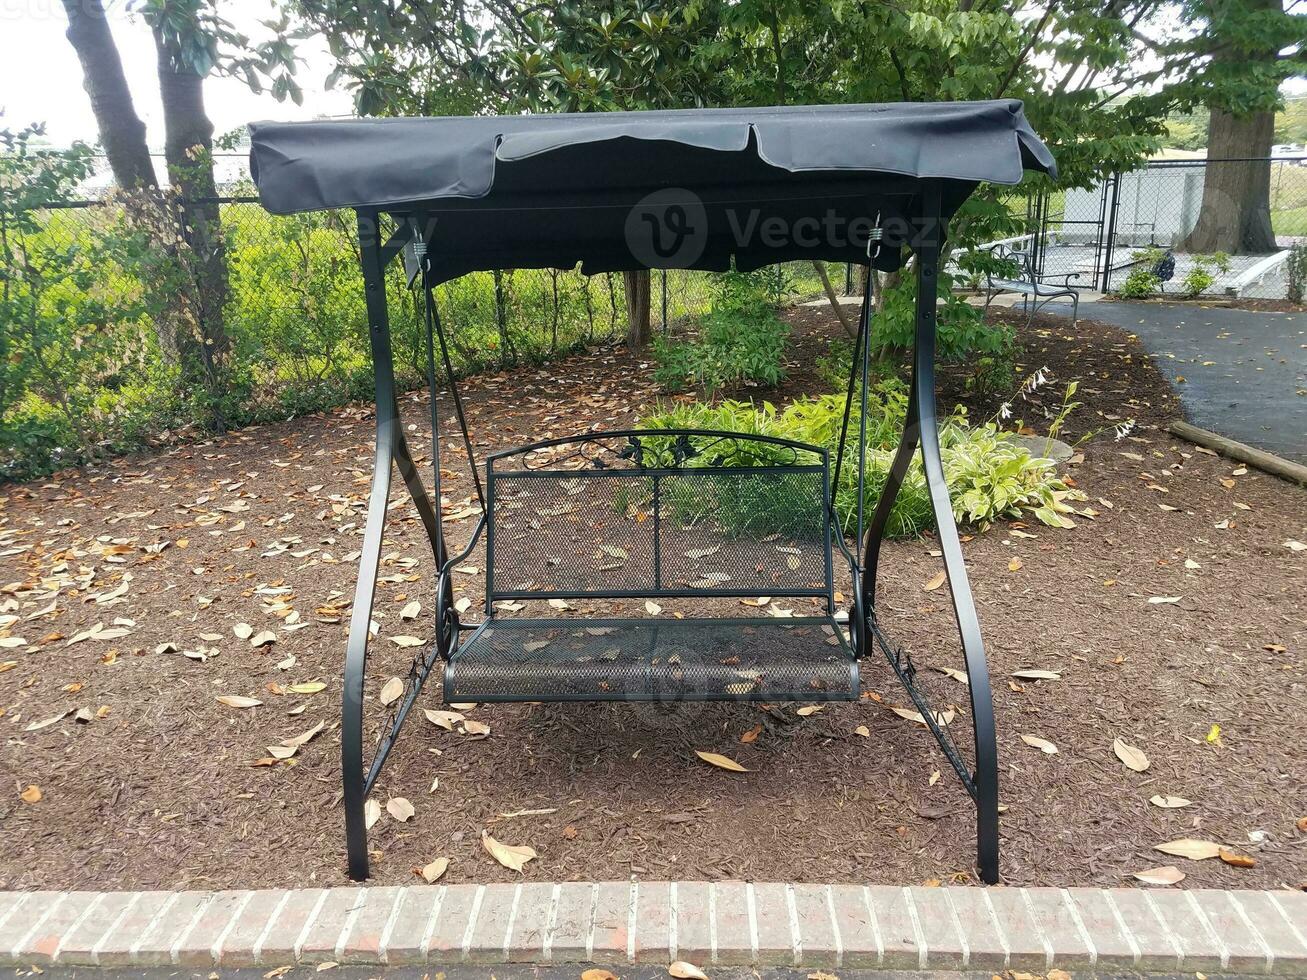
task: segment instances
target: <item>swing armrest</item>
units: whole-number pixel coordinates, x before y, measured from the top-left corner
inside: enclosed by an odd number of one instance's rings
[[[438,572],[438,581],[450,572],[454,566],[466,559],[474,549],[486,525],[486,514],[483,513],[475,528],[472,536],[468,544],[459,554],[447,559]]]

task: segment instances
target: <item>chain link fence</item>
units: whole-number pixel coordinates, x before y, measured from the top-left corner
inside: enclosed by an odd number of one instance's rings
[[[24,227],[0,225],[11,267],[0,270],[6,290],[0,313],[0,477],[18,478],[203,430],[285,418],[372,397],[370,351],[353,213],[271,216],[248,192],[219,198],[227,280],[217,375],[203,392],[165,353],[163,320],[177,310],[158,306],[158,255],[170,243],[142,240],[115,198],[62,202],[25,215]],[[629,328],[621,274],[582,275],[579,270],[520,269],[470,274],[437,287],[437,297],[458,375],[536,363],[625,337]],[[658,333],[686,328],[713,303],[713,274],[677,270],[651,273],[651,325]],[[389,271],[393,348],[400,383],[416,388],[425,378],[425,337],[420,304],[397,263]],[[822,295],[823,285],[811,264],[797,263],[774,269],[777,302]],[[842,264],[828,269],[835,291],[851,288],[854,279]]]
[[[1136,171],[1113,174],[1092,188],[1052,192],[1032,201],[1032,231],[1018,244],[1030,246],[1041,279],[1060,282],[1070,276],[1070,285],[1133,297],[1238,297],[1279,300],[1293,294],[1290,279],[1297,275],[1291,255],[1307,241],[1307,156],[1270,159],[1156,161]],[[1221,188],[1235,186],[1235,176],[1269,180],[1269,221],[1262,246],[1255,254],[1231,254],[1226,233],[1242,219],[1242,201]]]

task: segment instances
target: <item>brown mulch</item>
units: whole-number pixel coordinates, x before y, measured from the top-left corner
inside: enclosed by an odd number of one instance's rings
[[[354,407],[5,490],[0,498],[0,613],[9,645],[0,647],[2,888],[262,887],[344,883],[338,716],[344,641],[371,468],[371,412]],[[1141,347],[1113,326],[1048,319],[1021,333],[1025,369],[1046,366],[1058,381],[1017,412],[1041,433],[1065,380],[1079,379],[1081,407],[1068,424],[1071,441],[1096,430],[1069,473],[1088,498],[1073,530],[1000,524],[964,544],[990,659],[999,722],[1004,880],[1014,884],[1131,884],[1130,872],[1175,863],[1193,886],[1300,887],[1307,879],[1307,835],[1294,822],[1307,814],[1306,556],[1285,543],[1307,539],[1307,492],[1179,442],[1160,429],[1179,405]],[[798,718],[794,705],[482,705],[468,714],[492,729],[482,738],[442,731],[414,712],[373,796],[408,798],[417,815],[403,823],[384,811],[371,833],[376,881],[401,884],[438,855],[451,859],[446,881],[513,880],[480,846],[480,831],[537,849],[527,879],[649,878],[904,882],[969,880],[975,828],[970,802],[926,731],[886,709],[908,703],[886,664],[866,662],[863,700]],[[634,423],[656,396],[646,363],[620,350],[598,350],[546,368],[478,378],[465,385],[480,452],[554,434]],[[929,666],[962,667],[946,589],[922,588],[940,567],[929,538],[889,545],[879,606],[885,623],[913,652],[938,703],[959,707],[952,729],[966,749],[966,688]],[[409,662],[389,636],[430,636],[430,553],[401,484],[393,492],[368,694]],[[821,388],[811,364],[838,327],[822,309],[800,309],[790,381],[780,390],[744,392],[776,401]],[[1216,841],[1256,858],[1254,869],[1166,857],[1152,846],[1185,836]],[[451,437],[445,479],[447,527],[455,544],[467,538],[470,481]],[[999,397],[971,397],[957,370],[944,372],[944,403],[964,397],[974,418],[991,415]],[[289,762],[256,766],[277,742],[326,724]],[[1148,753],[1150,769],[1132,773],[1112,753],[1117,736]],[[752,771],[740,775],[705,766],[693,751],[724,752]],[[404,399],[414,447],[425,435],[421,400]],[[277,637],[258,649],[232,633],[242,623]],[[1021,668],[1058,670],[1058,681],[1013,681]],[[460,589],[478,607],[482,576],[467,575]],[[1153,794],[1191,799],[1182,810],[1150,805]],[[1116,443],[1109,426],[1131,416],[1139,427]],[[1022,733],[1054,742],[1053,756],[1022,743]],[[243,710],[216,700],[234,694],[263,702]],[[399,611],[416,598],[424,610],[407,623]],[[440,707],[434,682],[417,706]],[[99,623],[103,634],[70,642]]]

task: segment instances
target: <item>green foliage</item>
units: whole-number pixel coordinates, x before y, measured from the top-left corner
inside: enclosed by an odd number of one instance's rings
[[[958,361],[971,357],[1010,358],[1014,356],[1015,337],[1011,326],[1001,323],[987,323],[983,308],[967,303],[965,297],[952,291],[956,278],[951,272],[943,271],[939,274],[940,292],[945,301],[937,308],[937,354],[945,361]],[[884,289],[882,306],[872,319],[871,339],[873,352],[878,354],[911,349],[915,334],[916,283],[914,276],[905,275],[901,281]]]
[[[1307,247],[1301,242],[1296,242],[1291,248],[1286,263],[1287,291],[1287,297],[1291,302],[1301,304],[1304,299],[1305,287],[1307,287]]]
[[[0,393],[0,479],[21,479],[210,429],[216,417],[236,426],[318,411],[372,395],[371,361],[356,249],[348,216],[330,213],[276,218],[249,204],[224,207],[222,216],[231,273],[225,316],[229,349],[220,386],[190,385],[160,347],[159,319],[177,314],[179,308],[162,300],[186,291],[172,280],[182,269],[140,218],[128,222],[121,201],[94,208],[54,209],[44,206],[66,197],[87,171],[89,150],[41,151],[30,146],[30,134],[10,135],[12,152],[0,156]],[[525,271],[495,275],[476,273],[437,289],[456,374],[537,362],[625,332],[620,279],[569,272]],[[420,385],[426,364],[420,312],[398,266],[390,269],[392,339],[401,386]],[[669,316],[682,317],[702,309],[684,281],[671,286]]]
[[[714,277],[714,297],[709,312],[700,319],[697,338],[685,340],[659,336],[654,340],[655,379],[670,391],[681,391],[697,385],[709,396],[724,386],[749,381],[769,386],[779,383],[784,377],[782,358],[791,327],[778,316],[768,293],[776,289],[774,274],[760,270],[752,273],[728,272]]]
[[[1182,294],[1193,299],[1205,292],[1216,282],[1218,273],[1224,275],[1229,273],[1231,266],[1230,258],[1225,252],[1219,252],[1209,255],[1194,255],[1190,258],[1193,264],[1180,283]]]
[[[1030,510],[1047,523],[1057,525],[1056,511],[1066,490],[1050,459],[1034,457],[993,424],[970,425],[960,408],[941,425],[941,452],[957,521],[983,525]],[[781,411],[767,401],[757,405],[735,401],[669,405],[641,421],[649,429],[702,428],[790,439],[827,449],[834,461],[846,399],[842,394],[799,398]],[[878,383],[870,394],[867,422],[867,471],[864,486],[864,513],[869,516],[884,487],[906,413],[908,392],[900,381],[890,380]],[[910,536],[934,525],[930,499],[920,462],[915,457],[890,517],[889,534]],[[741,532],[774,530],[797,518],[793,501],[775,500],[765,505],[754,496],[742,507],[725,498],[711,502],[722,524]],[[744,440],[725,451],[720,445],[686,461],[684,465],[775,465],[794,461],[788,449]],[[837,515],[847,534],[856,525],[857,497],[856,449],[848,444],[834,496]],[[663,442],[645,439],[651,450],[670,456],[674,443],[670,436]],[[718,498],[732,494],[732,482],[718,484]],[[859,407],[853,406],[850,431],[858,432]],[[690,439],[707,447],[710,439]]]
[[[1116,290],[1117,295],[1124,298],[1139,299],[1150,297],[1158,291],[1162,284],[1160,278],[1154,270],[1165,253],[1161,248],[1149,247],[1132,251],[1131,257],[1135,264],[1123,283]]]
[[[1160,279],[1150,266],[1135,266],[1128,275],[1125,280],[1117,289],[1117,294],[1124,298],[1146,298],[1156,293],[1161,285]]]

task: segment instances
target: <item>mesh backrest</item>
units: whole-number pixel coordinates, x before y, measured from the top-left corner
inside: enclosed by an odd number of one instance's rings
[[[496,470],[492,464],[488,558],[490,598],[574,596],[826,595],[830,587],[830,560],[825,498],[826,474],[824,465],[556,471]]]

